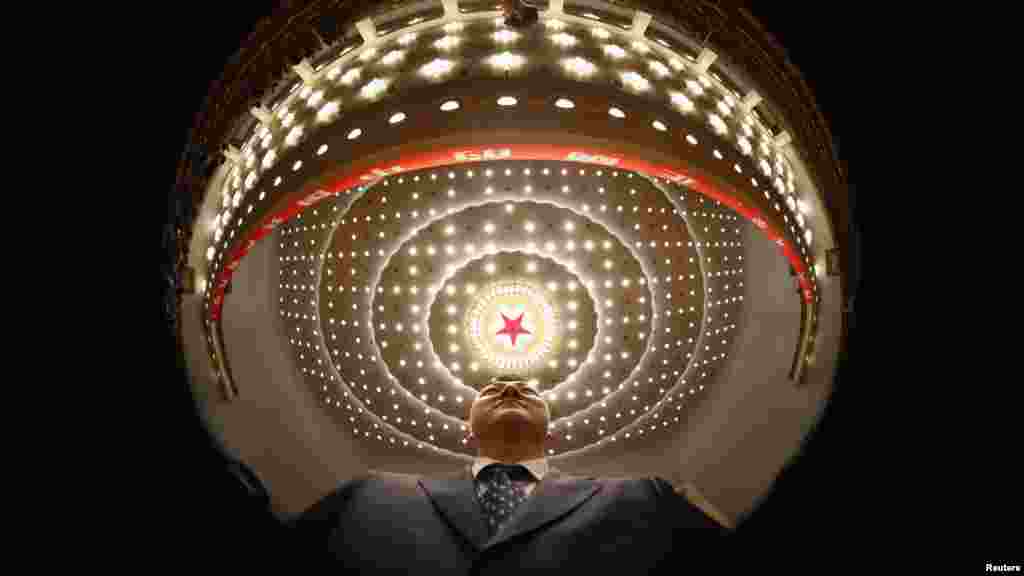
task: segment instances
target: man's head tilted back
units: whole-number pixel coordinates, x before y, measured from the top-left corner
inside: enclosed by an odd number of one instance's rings
[[[550,409],[538,390],[521,377],[511,375],[492,378],[482,389],[470,408],[470,429],[477,448],[478,456],[490,458],[504,462],[515,462],[535,459],[543,457],[550,419]]]

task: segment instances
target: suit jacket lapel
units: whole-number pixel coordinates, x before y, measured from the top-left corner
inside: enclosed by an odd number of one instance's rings
[[[567,476],[557,469],[551,468],[546,476],[534,489],[530,496],[512,515],[498,532],[489,541],[487,528],[475,494],[475,488],[470,465],[455,474],[441,478],[420,478],[419,484],[449,523],[479,551],[496,546],[514,537],[542,527],[563,517],[573,511],[600,490],[600,484],[590,478],[576,478]]]
[[[444,518],[479,551],[483,549],[488,539],[488,532],[483,515],[475,494],[475,487],[470,467],[466,467],[455,474],[442,478],[420,478],[419,483]]]
[[[567,476],[554,468],[550,468],[548,473],[534,489],[530,496],[513,513],[502,527],[484,547],[489,548],[496,546],[514,537],[542,527],[563,517],[573,511],[600,490],[600,484],[591,478],[576,478]]]

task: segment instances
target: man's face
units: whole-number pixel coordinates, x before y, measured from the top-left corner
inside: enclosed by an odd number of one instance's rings
[[[515,380],[492,382],[483,387],[470,408],[470,424],[473,434],[479,439],[489,439],[496,435],[507,437],[514,436],[540,443],[545,439],[550,418],[549,408],[539,392],[522,380],[516,381]]]

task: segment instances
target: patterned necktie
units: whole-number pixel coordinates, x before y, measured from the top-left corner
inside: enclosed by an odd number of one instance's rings
[[[487,522],[490,535],[494,535],[500,527],[511,514],[527,497],[526,486],[532,478],[528,470],[523,465],[490,464],[481,470],[478,476],[477,496]]]

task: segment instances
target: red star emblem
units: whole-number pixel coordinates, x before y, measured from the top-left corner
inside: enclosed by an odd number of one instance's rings
[[[525,312],[517,318],[513,320],[508,318],[502,312],[501,315],[504,322],[504,327],[495,335],[501,335],[506,334],[510,336],[513,348],[516,344],[516,340],[519,334],[533,334],[522,327],[522,323]]]

